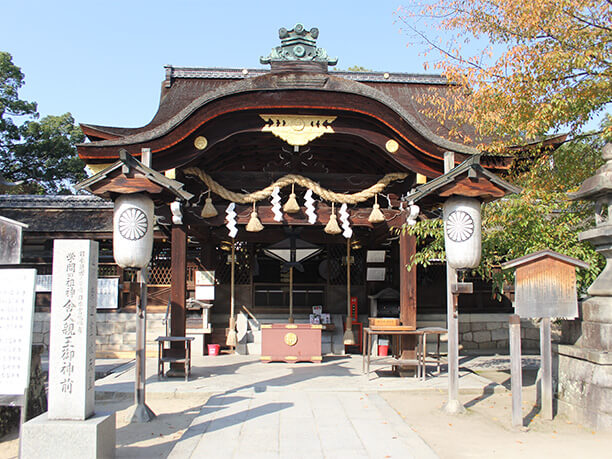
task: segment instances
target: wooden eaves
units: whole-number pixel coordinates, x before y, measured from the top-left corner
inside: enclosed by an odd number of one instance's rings
[[[157,171],[145,165],[130,155],[125,149],[119,151],[119,160],[98,173],[76,185],[76,190],[86,190],[93,194],[110,199],[119,194],[128,194],[142,192],[146,192],[152,195],[158,195],[160,199],[165,201],[174,200],[188,201],[195,196],[182,188],[185,184],[169,178]]]
[[[493,201],[512,193],[517,194],[521,192],[521,188],[513,185],[484,168],[480,163],[480,155],[474,155],[447,173],[436,178],[425,184],[421,185],[406,195],[407,202],[419,203],[422,208],[438,204],[443,200],[453,195],[478,198],[483,202]]]
[[[589,269],[590,265],[584,261],[558,253],[548,249],[544,249],[506,262],[501,265],[502,269],[517,268],[542,259],[548,258],[584,269]]]

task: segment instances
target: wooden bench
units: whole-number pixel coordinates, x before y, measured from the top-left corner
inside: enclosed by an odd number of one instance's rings
[[[188,381],[188,378],[191,372],[191,342],[196,338],[192,337],[164,336],[160,336],[154,340],[158,342],[158,379],[164,378],[164,367],[165,363],[182,363],[184,366],[185,381]],[[183,342],[183,348],[178,348],[166,347],[166,342],[171,344],[174,342]]]

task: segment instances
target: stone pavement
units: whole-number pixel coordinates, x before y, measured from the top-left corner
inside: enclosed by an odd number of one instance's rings
[[[434,390],[447,391],[447,378],[444,367],[440,376],[431,377],[431,372],[425,381],[410,377],[395,377],[391,375],[391,366],[382,365],[373,360],[370,376],[362,374],[362,357],[357,355],[335,356],[326,356],[321,364],[303,363],[262,363],[257,356],[221,355],[216,357],[202,356],[193,356],[192,373],[188,382],[181,378],[158,379],[156,372],[157,359],[147,359],[147,394],[153,397],[156,393],[165,394],[181,394],[198,392],[223,393],[249,389],[261,392],[268,390],[322,392],[359,392],[370,393],[382,391],[406,390],[413,391]],[[114,369],[112,373],[96,382],[97,399],[106,399],[133,393],[134,387],[134,365],[133,361]],[[462,392],[480,393],[484,390],[496,390],[497,386],[490,381],[464,369],[460,369],[459,387]],[[97,365],[103,362],[98,358]],[[466,360],[470,357],[461,357]]]
[[[436,458],[437,456],[378,394],[365,394],[358,392],[321,392],[283,391],[257,392],[250,389],[237,392],[213,396],[202,408],[201,412],[172,450],[169,458],[303,458]]]
[[[379,394],[388,391],[405,391],[445,393],[447,385],[446,373],[422,381],[411,377],[403,378],[393,377],[388,366],[373,362],[371,375],[362,375],[362,360],[360,356],[327,356],[322,364],[302,363],[261,363],[256,356],[221,355],[216,357],[195,356],[191,376],[188,382],[181,378],[158,379],[156,373],[156,359],[147,359],[147,398],[166,397],[185,397],[196,392],[213,394],[200,409],[188,428],[175,443],[169,457],[176,458],[202,457],[243,458],[299,457],[360,458],[435,458],[436,454],[387,403]],[[133,397],[134,381],[134,361],[115,367],[110,374],[96,382],[96,396],[99,401]],[[460,373],[460,392],[481,394],[506,390],[491,381],[464,369]],[[461,357],[476,366],[506,365],[505,358],[498,359]]]

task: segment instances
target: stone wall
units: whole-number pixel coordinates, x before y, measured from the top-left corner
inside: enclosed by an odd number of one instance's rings
[[[465,350],[485,349],[490,350],[496,349],[503,353],[509,353],[509,347],[508,314],[466,314],[460,315],[459,324],[459,339],[461,344]],[[521,346],[523,350],[539,351],[539,343],[540,335],[539,324],[537,321],[526,319],[521,319]]]
[[[136,347],[136,313],[114,312],[96,313],[96,355],[101,358],[122,357],[132,357]],[[158,313],[148,313],[147,318],[147,356],[157,356],[157,344],[154,340],[159,336],[165,335],[165,326],[162,322],[166,314]],[[45,354],[48,352],[49,340],[49,329],[50,313],[35,313],[34,322],[33,344],[43,345]]]
[[[459,314],[459,342],[463,349],[469,351],[477,350],[496,351],[500,353],[509,353],[508,314],[502,313],[495,314]],[[540,335],[539,320],[521,319],[521,335],[522,347],[523,351],[539,352],[539,339]],[[433,326],[446,327],[446,314],[425,314],[417,316],[417,327],[428,327]],[[552,323],[552,341],[558,340],[561,334],[561,324]]]

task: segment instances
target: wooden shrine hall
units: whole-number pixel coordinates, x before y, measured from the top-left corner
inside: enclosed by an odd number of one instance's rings
[[[435,215],[404,198],[412,191],[440,177],[447,177],[425,193],[433,205],[452,195],[477,197],[484,201],[503,197],[510,189],[494,175],[508,168],[505,158],[489,156],[449,135],[450,130],[423,116],[427,93],[444,94],[449,85],[443,77],[395,73],[328,71],[338,62],[315,44],[320,31],[297,25],[292,30],[279,29],[280,44],[260,61],[270,69],[236,69],[167,67],[158,111],[148,125],[136,129],[81,124],[90,142],[78,146],[79,155],[96,174],[78,186],[92,193],[113,200],[124,194],[145,193],[154,200],[157,226],[168,243],[156,242],[151,263],[171,263],[170,303],[171,336],[185,336],[189,301],[196,293],[186,288],[194,270],[214,273],[211,315],[214,323],[225,323],[243,305],[256,316],[268,314],[293,319],[293,313],[308,320],[314,306],[331,315],[371,315],[369,298],[388,288],[399,292],[395,307],[382,314],[397,315],[403,325],[416,326],[416,316],[421,297],[426,303],[428,295],[444,295],[444,284],[427,283],[420,292],[416,269],[406,270],[416,250],[415,238],[398,229],[411,221]],[[452,175],[445,175],[445,158],[451,169],[463,165]],[[292,285],[291,299],[286,286]]]

